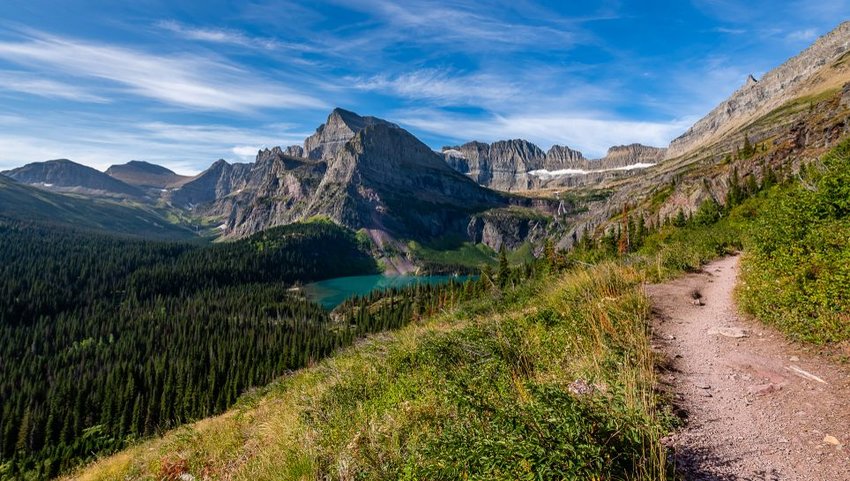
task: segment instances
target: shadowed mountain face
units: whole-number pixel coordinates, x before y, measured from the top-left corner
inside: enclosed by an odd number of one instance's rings
[[[125,197],[143,197],[144,193],[137,188],[90,167],[76,163],[66,159],[59,159],[43,162],[32,163],[21,167],[1,173],[20,183],[32,185],[51,190],[104,196]]]
[[[180,184],[191,178],[186,176],[181,176],[170,170],[164,167],[146,162],[133,160],[123,164],[110,166],[104,173],[127,184],[143,188],[155,188],[162,189]]]

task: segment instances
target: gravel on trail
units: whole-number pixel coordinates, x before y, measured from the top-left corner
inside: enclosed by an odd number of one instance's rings
[[[681,429],[664,440],[681,475],[687,480],[832,481],[850,481],[850,369],[812,352],[804,346],[790,341],[775,329],[739,315],[733,298],[738,275],[739,257],[732,256],[708,264],[701,272],[689,274],[671,282],[645,286],[654,306],[653,346],[665,360],[659,374],[662,389],[668,392],[685,421]]]

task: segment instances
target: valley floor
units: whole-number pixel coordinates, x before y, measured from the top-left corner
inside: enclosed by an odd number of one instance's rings
[[[667,371],[660,374],[659,379],[672,394],[676,403],[687,415],[686,426],[680,431],[664,440],[672,448],[677,466],[687,480],[850,480],[850,405],[850,371],[788,340],[773,328],[739,317],[734,300],[740,257],[728,257],[709,264],[700,273],[690,274],[668,283],[647,286],[647,293],[653,301],[655,313],[653,344],[667,356]],[[695,305],[693,292],[701,293],[701,305]]]

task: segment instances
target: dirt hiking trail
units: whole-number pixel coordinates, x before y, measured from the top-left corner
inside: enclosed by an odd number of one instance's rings
[[[775,329],[738,316],[733,294],[737,280],[739,257],[727,257],[706,266],[700,273],[690,274],[669,283],[647,286],[646,291],[653,301],[655,313],[653,344],[668,360],[659,377],[663,387],[670,392],[686,420],[681,430],[664,441],[674,451],[674,461],[685,480],[850,481],[850,370],[809,352],[803,347],[790,342]]]

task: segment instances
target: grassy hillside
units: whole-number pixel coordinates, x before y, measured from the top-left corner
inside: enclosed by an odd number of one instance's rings
[[[106,232],[155,239],[188,239],[197,237],[190,229],[171,223],[153,209],[139,205],[133,206],[102,200],[89,199],[49,192],[20,184],[0,174],[0,217],[10,218],[59,226],[73,227],[77,229]]]
[[[665,432],[665,417],[655,410],[653,361],[645,330],[650,309],[640,287],[640,276],[632,269],[609,263],[562,274],[540,274],[533,280],[500,289],[494,281],[490,293],[392,333],[374,337],[327,360],[244,396],[237,407],[218,417],[187,426],[103,460],[72,477],[83,480],[144,480],[177,479],[186,472],[198,479],[271,480],[306,479],[664,479],[664,458],[657,439]]]

